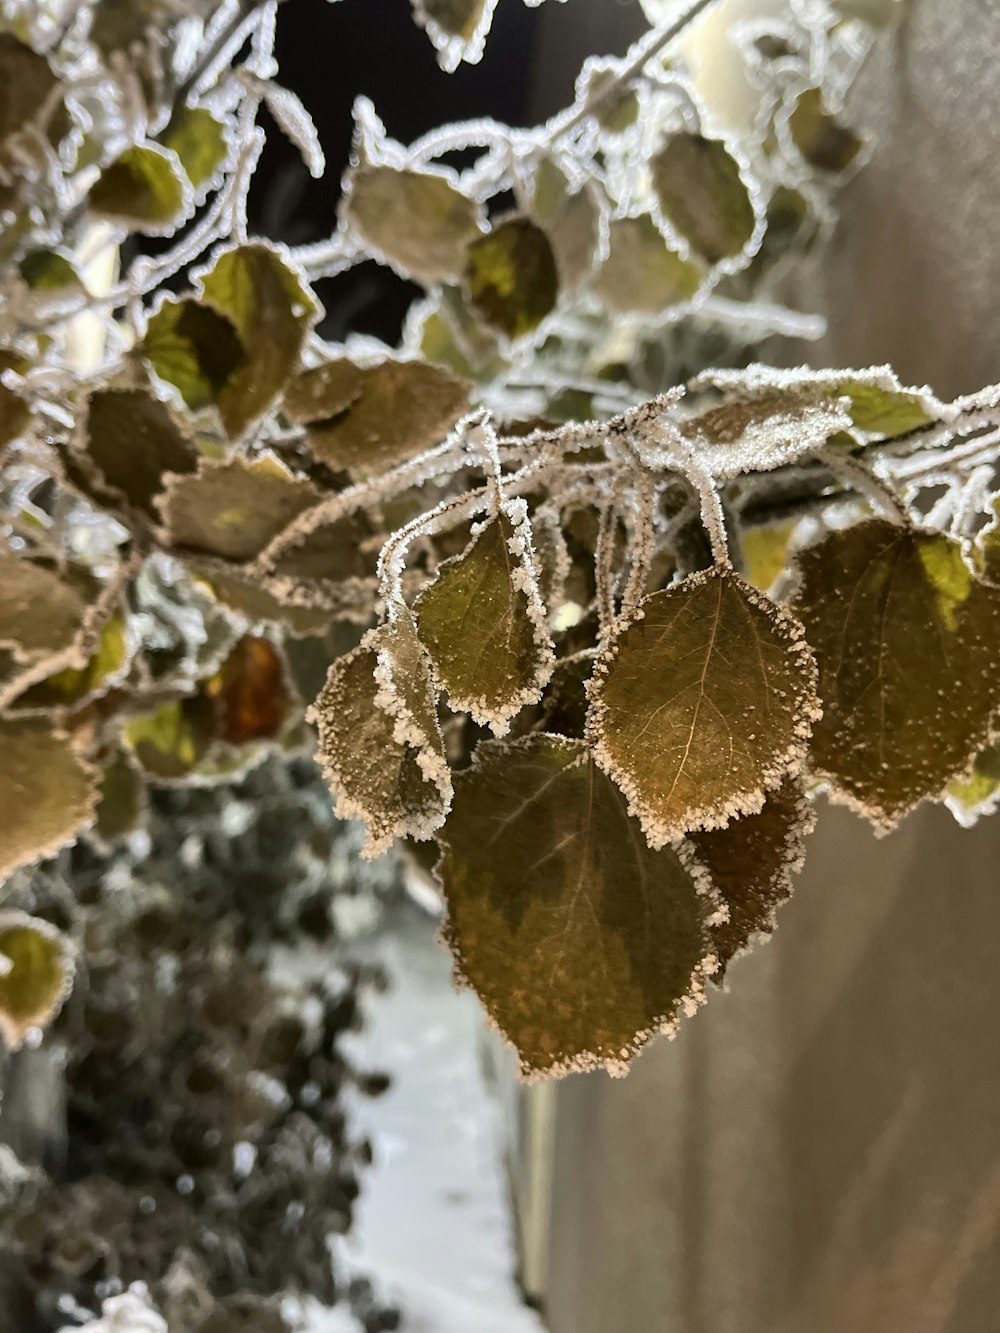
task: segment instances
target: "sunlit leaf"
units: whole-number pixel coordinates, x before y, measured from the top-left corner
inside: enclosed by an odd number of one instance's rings
[[[887,388],[872,384],[847,381],[834,384],[835,389],[849,399],[851,419],[856,427],[867,432],[888,438],[904,434],[926,425],[934,419],[933,411],[928,409],[927,396],[918,390]]]
[[[469,245],[465,276],[472,306],[485,321],[512,339],[531,332],[555,306],[560,286],[555,258],[549,239],[539,227],[526,217],[514,216],[499,223],[487,234],[479,237]]]
[[[854,162],[862,146],[862,140],[851,130],[842,124],[828,109],[821,89],[814,86],[803,91],[796,97],[788,116],[788,131],[794,146],[811,165],[823,171],[837,173],[842,172]]]
[[[590,729],[598,762],[622,788],[653,846],[659,846],[692,829],[721,827],[734,817],[761,810],[766,793],[802,764],[815,711],[813,663],[797,622],[732,572],[716,568],[695,574],[674,587],[645,597],[638,614],[613,642],[609,660],[595,671]]]
[[[797,520],[744,528],[741,532],[740,537],[746,579],[763,592],[769,592],[786,567],[789,542],[797,526]]]
[[[361,238],[379,255],[406,276],[428,284],[459,277],[463,269],[467,244],[480,234],[481,207],[458,190],[446,174],[427,171],[415,171],[365,163],[355,168],[345,181],[344,217]]]
[[[739,254],[751,240],[756,224],[754,207],[739,165],[724,142],[693,133],[681,132],[669,135],[649,163],[654,188],[664,215],[697,255],[712,264]]]
[[[216,402],[229,381],[250,362],[231,320],[190,298],[178,300],[167,298],[149,319],[142,350],[159,378],[177,388],[189,408],[197,410]]]
[[[461,975],[475,988],[494,1022],[517,1049],[524,1075],[561,1074],[602,1065],[622,1074],[631,1056],[657,1032],[671,1030],[682,1010],[690,1011],[702,996],[711,900],[702,896],[684,860],[673,848],[651,851],[618,790],[590,760],[583,743],[539,735],[512,744],[482,743],[472,770],[457,775],[454,806],[439,837],[444,850],[439,869],[448,904],[446,934]]]
[[[703,274],[696,264],[682,258],[672,250],[651,217],[647,214],[638,217],[613,220],[610,225],[608,256],[592,284],[599,299],[611,312],[655,314],[674,305],[688,301],[697,293]]]
[[[283,661],[273,644],[266,638],[246,635],[239,640],[216,675],[204,683],[201,692],[215,703],[214,737],[228,744],[241,745],[253,740],[272,738],[279,733],[290,714],[294,702],[287,685]]]
[[[179,172],[176,157],[151,143],[129,147],[104,169],[88,195],[88,207],[93,214],[123,222],[131,229],[152,235],[168,234],[191,207],[190,187]]]
[[[46,921],[17,911],[0,912],[0,1034],[7,1049],[17,1051],[31,1029],[44,1029],[59,1011],[72,986],[75,967],[73,951],[68,939]]]
[[[764,471],[781,466],[824,445],[831,436],[851,426],[851,415],[838,399],[826,396],[817,388],[803,387],[728,402],[686,419],[680,424],[684,434],[704,451],[704,461],[717,478],[724,479],[736,477],[748,471]]]
[[[800,779],[789,778],[768,795],[762,810],[730,821],[725,828],[692,834],[692,844],[700,862],[709,872],[713,886],[730,913],[726,921],[712,925],[711,934],[720,965],[712,979],[720,982],[730,960],[747,948],[753,937],[773,931],[775,908],[790,896],[797,871],[801,868],[804,855],[804,840],[814,824],[813,810],[804,796]]]
[[[212,179],[224,164],[229,150],[226,127],[214,114],[205,107],[182,105],[176,107],[166,127],[158,137],[161,144],[176,154],[187,176],[195,187],[203,186]]]
[[[138,508],[153,514],[153,498],[162,491],[165,473],[187,473],[195,470],[199,454],[181,430],[168,408],[148,391],[139,389],[108,389],[95,391],[88,401],[83,428],[83,447],[104,482]]]
[[[923,799],[939,797],[950,781],[964,776],[976,753],[986,746],[1000,698],[997,646],[1000,641],[1000,592],[973,579],[958,544],[944,536],[874,520],[831,533],[799,554],[800,581],[794,605],[817,658],[823,716],[813,732],[812,759],[817,772],[832,779],[840,793],[882,827],[892,827]]]
[[[10,645],[19,659],[58,652],[71,644],[83,621],[85,604],[78,590],[50,569],[14,554],[0,551],[0,643]]]
[[[513,716],[525,704],[537,700],[552,668],[552,648],[537,588],[524,558],[525,524],[517,525],[504,512],[484,525],[465,553],[444,563],[416,603],[420,637],[430,653],[439,683],[448,693],[450,705],[455,711],[469,711],[475,720],[492,726],[496,734],[503,734]]]
[[[252,559],[299,514],[317,502],[320,494],[311,483],[295,478],[273,455],[263,455],[250,462],[238,457],[222,461],[204,461],[196,474],[173,477],[158,504],[173,545],[238,561]]]
[[[78,831],[91,820],[97,799],[93,773],[72,748],[68,738],[53,728],[50,719],[0,717],[0,745],[4,759],[0,769],[0,809],[5,813],[0,822],[0,879],[20,866],[49,855],[73,840]]]

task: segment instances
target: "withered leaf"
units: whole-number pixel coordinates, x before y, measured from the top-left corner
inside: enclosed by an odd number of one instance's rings
[[[88,400],[83,429],[83,447],[105,482],[138,508],[154,514],[153,499],[162,490],[165,473],[188,473],[196,469],[199,453],[184,434],[166,405],[143,389],[107,389],[95,391]]]
[[[652,852],[614,784],[590,761],[583,743],[540,734],[514,743],[481,743],[473,767],[457,776],[453,808],[439,837],[443,850],[439,870],[449,907],[446,934],[459,974],[473,986],[495,1023],[517,1049],[523,1075],[557,1075],[601,1065],[622,1074],[631,1056],[657,1032],[672,1029],[682,1009],[690,1011],[702,996],[711,899],[703,897],[683,857],[673,848]]]
[[[588,727],[598,762],[625,792],[652,846],[660,846],[690,830],[722,827],[733,817],[761,810],[766,793],[802,765],[815,712],[814,667],[799,623],[731,571],[717,568],[693,574],[676,586],[645,597],[636,616],[616,637],[607,662],[596,668]]]
[[[696,264],[682,258],[671,248],[651,217],[647,214],[636,217],[617,219],[610,223],[608,256],[592,283],[595,293],[608,310],[618,313],[656,314],[674,305],[688,301],[697,293],[703,274]]]
[[[453,710],[470,712],[475,721],[491,725],[496,734],[502,734],[522,705],[536,701],[551,671],[553,653],[544,614],[524,548],[524,523],[516,525],[503,512],[480,528],[466,552],[443,563],[416,605],[420,637],[430,654],[438,680],[447,693]]]
[[[882,827],[889,829],[922,800],[938,798],[951,780],[963,777],[976,754],[986,746],[1000,699],[1000,675],[996,668],[1000,628],[1000,591],[976,581],[965,563],[959,545],[944,536],[875,519],[835,532],[798,554],[800,581],[794,604],[816,656],[823,716],[813,732],[812,759],[817,772],[832,779],[838,792]]]
[[[68,939],[47,921],[16,911],[0,912],[0,1034],[8,1051],[17,1051],[31,1029],[45,1028],[59,1011],[72,986],[75,967],[73,949]]]
[[[321,495],[311,483],[294,477],[273,455],[265,454],[251,461],[240,458],[204,461],[196,474],[171,477],[164,494],[156,501],[171,541],[176,547],[217,555],[235,561],[251,560],[299,514],[316,503]]]
[[[768,794],[761,811],[732,820],[725,828],[695,833],[691,839],[696,854],[709,873],[716,892],[729,910],[728,920],[710,926],[719,966],[712,979],[720,983],[730,959],[745,950],[755,935],[768,935],[774,928],[775,908],[789,897],[804,856],[804,840],[813,827],[815,817],[798,778],[787,778],[778,788]]]
[[[94,777],[88,765],[72,749],[68,738],[53,727],[50,719],[0,717],[0,745],[4,757],[0,772],[0,808],[4,813],[0,823],[0,879],[18,867],[51,854],[68,843],[93,816],[97,796]]]
[[[531,333],[555,306],[559,288],[559,277],[551,244],[544,231],[527,217],[514,216],[498,223],[488,234],[479,237],[468,246],[465,280],[472,306],[484,321],[512,339]]]
[[[481,206],[458,190],[446,174],[429,171],[416,171],[366,163],[354,168],[347,177],[342,211],[346,221],[369,246],[402,274],[429,285],[459,276],[463,270],[467,244],[480,234]]]
[[[130,229],[151,235],[169,234],[191,207],[190,187],[182,176],[176,156],[153,144],[131,146],[104,169],[87,198],[91,213],[125,223]]]
[[[751,240],[756,226],[754,206],[740,167],[724,141],[685,131],[668,136],[649,163],[654,188],[664,215],[697,255],[712,264],[739,254]]]

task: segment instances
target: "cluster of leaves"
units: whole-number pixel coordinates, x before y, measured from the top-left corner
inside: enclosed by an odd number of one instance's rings
[[[623,1064],[653,1032],[671,1029],[787,897],[820,785],[888,828],[922,800],[946,798],[968,819],[996,797],[997,601],[994,485],[998,392],[945,404],[887,371],[774,372],[746,365],[746,349],[767,333],[810,336],[817,323],[770,301],[782,274],[826,226],[831,190],[862,161],[863,141],[840,120],[841,97],[872,37],[869,25],[835,7],[795,0],[784,19],[737,31],[762,100],[759,120],[738,141],[717,129],[686,74],[675,40],[697,0],[619,59],[587,61],[571,108],[531,131],[482,120],[443,128],[406,147],[390,138],[369,102],[357,103],[355,151],[330,241],[294,252],[246,235],[246,199],[262,138],[254,117],[264,101],[317,173],[323,160],[307,113],[273,78],[274,5],[156,6],[156,43],[144,8],[100,1],[55,33],[29,11],[0,36],[11,88],[0,146],[8,186],[0,428],[6,457],[0,622],[0,727],[8,755],[0,792],[21,817],[0,833],[0,871],[12,871],[87,833],[110,847],[145,821],[147,787],[210,786],[280,750],[311,749],[305,702],[340,814],[365,821],[370,852],[437,839],[455,966],[517,1049],[527,1075]],[[396,351],[357,336],[336,348],[319,339],[313,281],[371,258],[424,285]],[[176,234],[157,259],[139,257],[107,293],[87,292],[73,262],[94,230],[107,246],[141,235]],[[418,13],[449,63],[480,48],[494,5],[421,3]],[[70,369],[68,342],[81,312],[104,315],[98,368]]]

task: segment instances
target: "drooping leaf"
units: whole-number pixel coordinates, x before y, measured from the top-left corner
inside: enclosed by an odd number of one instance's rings
[[[765,471],[781,466],[824,445],[830,437],[850,426],[853,419],[838,398],[825,395],[817,388],[803,387],[726,402],[680,422],[684,434],[702,450],[705,463],[718,479],[729,479],[750,471]]]
[[[149,513],[154,513],[152,499],[162,491],[165,473],[189,473],[196,469],[199,453],[183,433],[166,405],[143,389],[108,389],[95,391],[88,401],[83,430],[83,447],[105,483],[126,498],[129,503]]]
[[[761,811],[732,820],[725,828],[693,834],[691,840],[698,858],[710,874],[712,884],[729,911],[728,920],[711,925],[711,934],[720,966],[712,979],[720,983],[730,959],[745,950],[755,935],[769,934],[774,928],[774,909],[790,896],[796,874],[804,858],[804,841],[814,824],[814,812],[804,795],[800,778],[787,778],[777,789],[769,793]]]
[[[464,268],[466,247],[480,232],[482,207],[457,189],[448,174],[426,170],[416,171],[365,163],[352,170],[347,177],[342,211],[347,222],[374,251],[405,276],[430,285],[459,276]]]
[[[233,745],[242,745],[254,740],[273,738],[279,733],[289,716],[294,702],[287,685],[283,661],[273,644],[266,638],[246,635],[237,642],[218,673],[203,684],[201,692],[215,704],[215,717],[212,729],[214,738]]]
[[[636,618],[624,627],[613,644],[607,661],[596,669],[589,728],[598,762],[625,792],[653,847],[659,846],[693,829],[721,827],[734,817],[760,811],[767,793],[803,763],[815,710],[813,664],[798,622],[729,570],[716,568],[692,575],[676,586],[644,598]]]
[[[16,911],[0,912],[0,1034],[7,1049],[17,1051],[31,1030],[45,1028],[58,1013],[72,986],[75,967],[73,951],[69,940],[47,921]]]
[[[317,457],[335,468],[374,473],[404,461],[445,438],[467,407],[471,385],[443,369],[418,361],[389,361],[361,370],[348,361],[332,361],[302,374],[285,397],[285,411],[291,420],[309,424],[309,446]]]
[[[97,797],[93,773],[71,747],[68,737],[54,729],[50,719],[5,717],[0,719],[0,744],[3,756],[0,778],[0,879],[22,865],[51,854],[73,840],[78,831],[92,819]]]
[[[756,219],[753,203],[739,165],[724,141],[693,133],[681,132],[669,135],[649,163],[654,189],[664,215],[679,234],[685,238],[695,253],[711,264],[738,255],[750,241],[755,231]]]
[[[496,734],[503,734],[520,707],[538,699],[552,668],[553,652],[525,541],[530,542],[525,520],[515,525],[505,512],[484,524],[465,553],[443,563],[434,581],[424,590],[416,606],[420,637],[430,654],[438,681],[447,692],[452,709],[471,713],[475,721],[490,725]]]
[[[647,214],[637,217],[613,220],[610,224],[608,256],[593,282],[594,291],[608,310],[617,313],[658,313],[674,305],[688,301],[697,293],[703,274],[696,264],[682,258],[671,248],[651,217]]]
[[[4,89],[0,100],[0,147],[13,134],[25,128],[44,108],[58,81],[45,57],[37,53],[10,32],[0,33],[0,85]]]
[[[178,390],[189,408],[198,410],[216,402],[228,382],[247,365],[249,360],[231,320],[191,298],[178,299],[166,298],[149,320],[143,344],[144,354],[157,375]]]
[[[150,235],[170,234],[191,207],[190,187],[179,170],[176,157],[152,143],[129,147],[103,170],[88,196],[88,207],[93,214],[125,223],[129,228]]]
[[[532,332],[555,306],[559,288],[559,277],[551,244],[545,233],[527,217],[513,216],[499,223],[487,234],[479,237],[469,245],[465,276],[472,306],[484,321],[512,339]]]
[[[251,461],[240,458],[203,462],[197,474],[172,477],[157,504],[172,542],[175,546],[239,561],[251,560],[300,513],[314,505],[321,496],[311,483],[294,477],[274,455],[265,454]]]
[[[417,720],[433,711],[433,691],[425,658],[409,658],[401,669],[388,666],[384,657],[400,651],[382,628],[370,632],[358,647],[331,665],[326,684],[307,716],[318,726],[320,745],[318,757],[337,801],[336,810],[341,817],[364,820],[366,828],[365,856],[374,857],[384,852],[396,837],[427,838],[443,821],[450,801],[451,781],[434,718],[434,735],[429,737]],[[415,660],[423,665],[416,675],[408,675]],[[384,682],[390,674],[397,688],[391,692]],[[416,708],[411,705],[416,698],[423,700]],[[405,683],[405,698],[398,688]]]
[[[209,182],[224,164],[229,150],[226,126],[206,107],[182,105],[176,107],[166,127],[158,137],[162,145],[176,154],[186,174],[194,187],[198,188]]]
[[[960,546],[943,535],[906,528],[877,519],[834,532],[799,554],[800,583],[794,604],[816,656],[823,717],[814,730],[811,755],[816,771],[834,781],[837,791],[882,827],[890,828],[922,800],[938,798],[952,780],[963,777],[976,754],[986,746],[1000,699],[1000,675],[996,668],[1000,628],[1000,592],[975,580],[964,562]]]
[[[0,643],[11,646],[18,659],[24,661],[36,656],[56,653],[70,646],[83,623],[85,604],[77,588],[46,567],[9,552],[0,551]]]
[[[618,790],[589,759],[584,744],[544,734],[510,744],[483,743],[472,769],[457,775],[454,806],[439,837],[444,850],[439,869],[448,904],[447,936],[461,975],[474,987],[495,1023],[517,1049],[524,1075],[557,1074],[603,1065],[622,1074],[631,1056],[657,1032],[672,1029],[681,1010],[690,1011],[702,996],[705,960],[710,951],[706,925],[713,903],[700,892],[682,856],[673,848],[651,851]]]
[[[798,94],[788,114],[788,130],[793,144],[810,165],[826,172],[839,173],[847,169],[855,160],[862,146],[862,140],[851,130],[842,124],[828,109],[821,88],[811,87]]]

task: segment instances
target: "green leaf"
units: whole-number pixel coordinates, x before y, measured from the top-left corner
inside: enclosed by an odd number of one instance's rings
[[[348,361],[331,361],[302,374],[286,393],[284,412],[291,420],[309,424],[308,441],[314,455],[332,467],[371,474],[401,463],[444,439],[467,408],[471,386],[444,369],[418,361],[388,361],[362,370]]]
[[[740,542],[746,579],[763,592],[769,592],[787,566],[789,544],[798,524],[798,520],[789,520],[783,522],[741,529]]]
[[[720,965],[712,980],[720,983],[731,958],[746,950],[754,935],[767,935],[773,932],[775,909],[791,895],[795,876],[804,860],[804,841],[815,821],[813,811],[805,797],[800,779],[788,777],[777,789],[769,793],[761,811],[732,820],[725,828],[693,834],[691,841],[700,862],[708,870],[713,886],[730,912],[726,921],[711,926],[711,934]]]
[[[104,169],[88,196],[88,208],[94,214],[125,223],[130,229],[150,235],[168,235],[191,209],[190,188],[180,172],[175,155],[151,144],[131,146]]]
[[[105,692],[111,682],[121,677],[128,665],[133,651],[132,635],[122,612],[116,612],[102,626],[97,645],[86,664],[81,667],[66,667],[33,685],[17,698],[11,706],[19,708],[71,707],[94,695]]]
[[[849,399],[851,420],[858,429],[886,438],[891,438],[908,433],[930,423],[935,417],[928,408],[926,393],[916,390],[885,388],[879,385],[850,381],[835,382],[835,390]]]
[[[830,398],[814,387],[804,386],[730,401],[679,422],[683,434],[703,451],[704,462],[718,479],[730,479],[749,471],[762,471],[779,467],[823,446],[832,435],[849,428],[852,418],[837,398]]]
[[[226,126],[205,107],[183,105],[176,108],[169,122],[159,137],[160,144],[176,154],[187,176],[196,188],[207,184],[223,166],[229,151]]]
[[[516,524],[503,512],[483,525],[464,554],[445,561],[416,604],[420,637],[430,654],[437,678],[455,711],[469,711],[477,722],[490,725],[496,734],[503,734],[522,705],[537,701],[552,669],[553,651],[530,562],[530,539],[526,518]]]
[[[55,653],[69,647],[82,626],[86,606],[78,591],[54,572],[21,556],[0,551],[0,643],[10,645],[20,661]]]
[[[0,822],[0,878],[21,866],[50,855],[73,840],[78,831],[92,819],[97,798],[92,771],[73,750],[69,740],[46,719],[4,717],[0,719],[0,747],[4,756],[0,772],[0,809],[17,814]]]
[[[994,813],[1000,800],[1000,742],[994,741],[977,755],[971,772],[968,776],[955,780],[948,785],[946,803],[959,822],[966,827],[972,826],[980,817]]]
[[[702,997],[709,944],[706,923],[714,904],[700,890],[681,853],[672,848],[651,852],[617,789],[591,761],[583,743],[536,735],[513,744],[481,743],[472,769],[457,775],[454,806],[439,837],[444,851],[439,867],[448,905],[446,935],[462,977],[471,984],[505,1037],[517,1048],[523,1075],[555,1075],[601,1066],[624,1074],[628,1060],[657,1032],[673,1030],[680,1010],[690,1011]]]
[[[482,214],[481,206],[458,190],[447,173],[415,171],[365,163],[353,169],[346,178],[342,213],[349,225],[373,251],[376,258],[382,258],[403,274],[427,285],[458,277],[463,271],[467,244],[480,234]]]
[[[1000,703],[1000,675],[995,666],[1000,638],[1000,592],[973,579],[958,544],[939,534],[905,528],[877,519],[832,533],[799,554],[800,585],[794,603],[817,659],[823,717],[813,734],[812,757],[815,770],[835,783],[837,792],[881,827],[890,828],[924,799],[938,798],[951,781],[964,777],[974,757],[989,741],[992,720]]]
[[[17,911],[0,912],[0,1033],[8,1050],[17,1051],[30,1030],[47,1027],[63,1004],[72,986],[75,967],[73,950],[69,940],[48,922]]]
[[[589,728],[598,762],[623,789],[652,846],[660,846],[690,830],[722,827],[732,818],[761,810],[767,792],[802,765],[815,712],[814,667],[799,623],[729,570],[716,568],[691,575],[680,584],[645,598],[637,615],[616,637],[607,660],[596,668]]]
[[[100,797],[96,812],[94,831],[106,844],[110,844],[140,828],[146,809],[146,787],[141,775],[124,750],[116,749],[111,758],[103,764],[99,787]]]
[[[815,86],[799,93],[789,111],[787,124],[790,137],[795,147],[810,165],[824,172],[841,173],[855,161],[863,142],[853,131],[842,125],[826,106],[822,90]]]
[[[373,857],[385,851],[396,837],[427,838],[443,821],[451,796],[451,779],[443,753],[436,719],[428,664],[411,628],[381,627],[368,633],[357,648],[332,664],[324,687],[308,715],[318,727],[320,744],[318,758],[337,801],[336,810],[339,817],[364,820],[366,827],[365,857]],[[407,647],[407,635],[415,642]]]
[[[172,476],[157,503],[172,545],[241,562],[252,559],[298,515],[319,501],[320,493],[311,483],[294,477],[275,456],[266,453],[251,461],[237,457],[221,461],[205,460],[195,475]]]
[[[649,162],[653,185],[663,213],[676,231],[687,240],[695,253],[711,264],[739,255],[753,237],[756,224],[755,210],[740,168],[724,141],[693,133],[681,132],[670,135]]]
[[[70,258],[56,250],[37,249],[29,252],[21,259],[18,266],[21,276],[28,287],[35,291],[57,291],[83,286],[82,278]]]
[[[83,447],[104,482],[133,505],[154,515],[153,499],[163,490],[165,473],[187,473],[195,471],[200,454],[182,431],[167,406],[144,389],[108,389],[95,391],[88,400],[82,434]]]
[[[191,298],[177,299],[167,297],[149,320],[141,349],[156,374],[162,379],[177,388],[188,407],[196,411],[216,402],[228,383],[250,362],[231,320]]]
[[[23,129],[37,117],[47,102],[58,82],[45,57],[37,53],[10,33],[0,33],[0,85],[3,89],[3,95],[0,99],[0,146],[13,134]]]
[[[674,305],[691,300],[700,286],[704,274],[696,264],[682,258],[671,248],[651,217],[647,214],[638,217],[613,220],[610,224],[609,253],[592,284],[596,294],[606,308],[615,313],[656,314]]]
[[[151,776],[160,779],[174,779],[184,777],[205,757],[211,746],[214,709],[210,700],[199,694],[189,698],[167,702],[150,712],[132,717],[123,726],[122,738],[143,770]]]
[[[479,237],[468,246],[465,280],[472,306],[485,322],[512,339],[531,333],[555,306],[559,288],[559,279],[552,247],[546,234],[528,218],[517,215],[499,223],[487,234]]]

